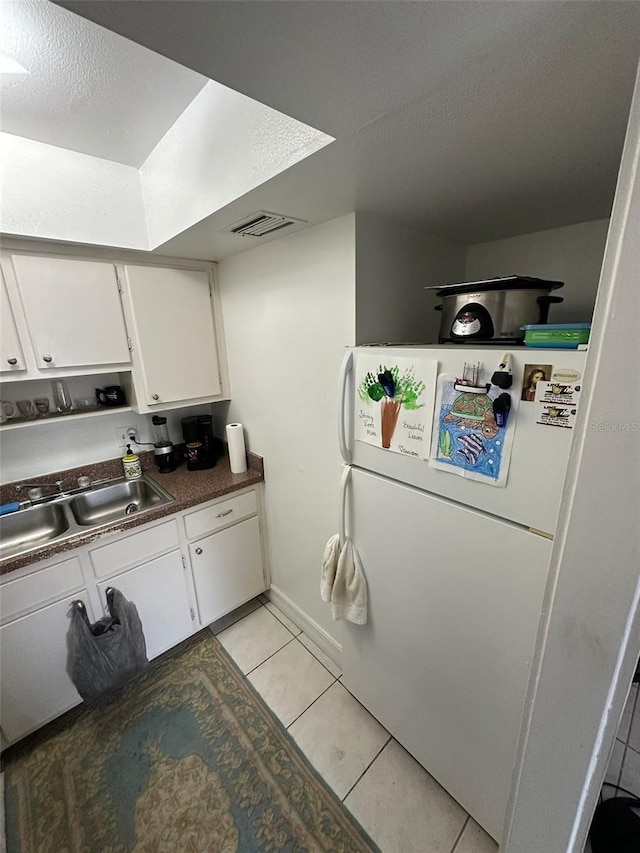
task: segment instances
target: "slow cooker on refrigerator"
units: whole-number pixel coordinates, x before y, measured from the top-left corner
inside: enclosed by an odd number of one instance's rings
[[[480,341],[487,343],[521,343],[524,338],[523,325],[547,323],[550,304],[563,302],[563,297],[551,295],[551,291],[562,287],[564,283],[514,275],[506,277],[424,288],[430,290],[434,289],[443,302],[435,308],[442,312],[440,328],[439,343],[476,343]]]

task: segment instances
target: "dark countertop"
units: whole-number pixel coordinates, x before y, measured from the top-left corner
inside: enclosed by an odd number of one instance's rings
[[[140,454],[143,473],[153,479],[175,499],[171,503],[78,534],[59,542],[51,541],[25,554],[0,560],[0,576],[99,539],[111,533],[125,531],[176,513],[263,481],[264,477],[263,461],[261,457],[251,453],[246,454],[249,466],[246,473],[234,474],[230,471],[229,459],[225,452],[214,468],[200,471],[188,471],[184,462],[172,473],[159,474],[153,460],[153,452]],[[94,479],[123,476],[120,458],[40,477],[33,477],[22,482],[53,482],[57,479],[72,480],[84,474]],[[16,491],[17,482],[0,486],[0,502],[24,499],[24,494]]]

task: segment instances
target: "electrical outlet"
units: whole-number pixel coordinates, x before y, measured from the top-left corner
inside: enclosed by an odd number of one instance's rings
[[[115,435],[118,447],[125,449],[127,444],[130,444],[134,441],[139,441],[139,439],[137,427],[133,426],[122,426],[115,429]]]

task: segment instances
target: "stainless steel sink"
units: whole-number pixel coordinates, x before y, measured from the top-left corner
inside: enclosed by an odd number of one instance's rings
[[[69,529],[69,522],[61,504],[49,503],[22,510],[16,513],[0,517],[0,557],[4,557],[17,551],[21,551],[36,547],[60,536]]]
[[[0,517],[0,559],[20,556],[53,541],[61,542],[84,532],[89,528],[95,528],[119,521],[169,503],[173,501],[173,497],[150,478],[145,475],[140,479],[133,481],[119,479],[93,485],[91,489],[72,494],[65,494],[48,498],[34,506]]]
[[[123,519],[129,515],[168,503],[173,499],[158,486],[145,479],[141,480],[125,481],[100,487],[90,492],[84,493],[71,499],[69,505],[77,524],[84,526],[93,526]]]

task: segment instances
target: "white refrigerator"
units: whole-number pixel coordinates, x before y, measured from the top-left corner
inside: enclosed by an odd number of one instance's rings
[[[528,679],[584,367],[585,352],[566,350],[471,348],[453,345],[444,347],[360,347],[348,351],[342,365],[339,441],[345,464],[352,466],[343,502],[344,524],[360,555],[369,590],[368,623],[362,627],[345,623],[342,637],[344,684],[493,838],[500,839],[511,780]],[[506,424],[492,401],[506,392],[511,402]],[[493,373],[507,354],[512,383],[506,390],[490,384],[492,379],[509,385],[508,369]],[[476,475],[477,470],[499,462],[500,474]],[[395,418],[393,438],[389,442],[389,417]],[[391,406],[409,388],[402,404]]]

